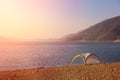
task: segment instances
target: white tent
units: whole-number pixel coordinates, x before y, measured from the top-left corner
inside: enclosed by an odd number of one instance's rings
[[[71,62],[72,64],[76,59],[81,58],[84,64],[91,64],[100,63],[101,62],[99,58],[94,54],[90,53],[86,53],[82,54],[79,54],[74,57]]]

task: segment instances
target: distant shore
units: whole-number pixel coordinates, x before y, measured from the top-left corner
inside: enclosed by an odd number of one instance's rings
[[[0,71],[0,80],[120,80],[120,62],[117,62],[113,63],[107,63],[101,64],[85,65],[69,66],[56,67],[50,68],[40,68],[24,70],[7,71]]]

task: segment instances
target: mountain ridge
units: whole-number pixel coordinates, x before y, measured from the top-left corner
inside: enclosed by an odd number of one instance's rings
[[[86,29],[77,33],[69,35],[63,38],[64,41],[114,41],[118,39],[120,39],[120,16],[116,16],[118,17],[115,17],[105,20],[94,25],[89,27],[89,28]]]

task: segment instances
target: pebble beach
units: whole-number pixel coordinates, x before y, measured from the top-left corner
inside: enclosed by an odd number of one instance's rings
[[[0,74],[0,80],[120,80],[120,62],[116,62],[114,63],[110,63],[94,64],[81,65],[71,66],[63,66],[59,67],[43,68],[28,69],[22,70],[6,71],[1,71]]]

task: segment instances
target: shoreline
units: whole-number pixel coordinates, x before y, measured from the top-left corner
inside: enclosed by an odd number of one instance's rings
[[[39,68],[27,69],[21,70],[5,71],[0,71],[0,80],[120,80],[120,70],[119,65],[120,67],[120,62],[114,62],[112,63],[106,63],[98,64],[94,64],[88,65],[90,64],[84,65],[68,66],[53,67],[47,68]]]

